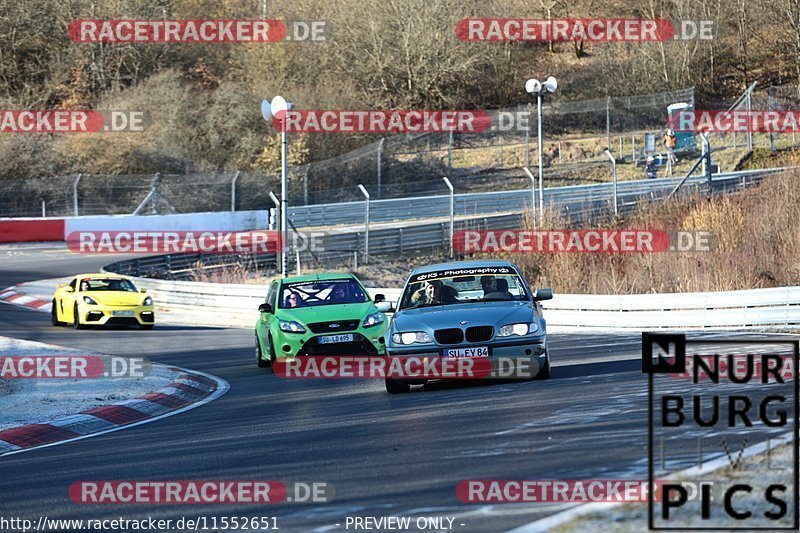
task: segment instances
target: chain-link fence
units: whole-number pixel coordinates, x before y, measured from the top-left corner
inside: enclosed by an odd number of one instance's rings
[[[22,180],[0,180],[0,216],[56,216],[141,213],[178,213],[231,210],[262,209],[273,205],[268,196],[270,190],[280,190],[278,177],[255,173],[200,173],[177,175],[90,175],[84,174]]]
[[[448,176],[460,192],[521,189],[529,186],[529,180],[521,167],[538,165],[535,101],[528,105],[492,111],[493,125],[499,125],[502,117],[528,117],[528,127],[492,128],[480,133],[431,133],[388,136],[332,159],[289,167],[289,205],[321,204],[364,199],[356,185],[363,184],[373,199],[416,197],[447,192],[441,177]],[[221,173],[208,172],[180,175],[73,175],[24,180],[0,180],[0,216],[64,216],[69,215],[190,212],[265,209],[275,206],[268,193],[280,196],[280,175],[261,172],[246,171]],[[573,101],[545,98],[543,109],[544,132],[542,160],[546,169],[546,186],[574,185],[610,181],[610,167],[604,151],[608,147],[619,162],[633,163],[626,179],[645,177],[644,170],[636,166],[645,150],[645,137],[655,138],[658,150],[667,120],[667,105],[684,102],[694,107],[694,88],[652,94]],[[737,109],[796,109],[800,99],[794,86],[790,89],[774,87],[762,92],[747,91],[734,105]],[[746,148],[752,139],[753,146],[771,146],[781,148],[796,144],[795,133],[713,136],[713,149]]]
[[[734,103],[728,106],[716,106],[721,110],[726,110],[744,112],[779,111],[797,111],[800,107],[800,93],[796,84],[780,86],[772,86],[760,90],[757,84],[753,82]],[[797,146],[798,136],[796,131],[774,132],[733,132],[727,133],[713,133],[710,140],[714,151],[733,149],[742,149],[751,150],[755,148],[768,148],[772,150],[784,149]]]
[[[531,101],[531,105],[490,111],[492,127],[479,133],[430,133],[387,137],[336,158],[303,166],[291,172],[292,198],[295,205],[357,199],[356,185],[363,184],[375,198],[389,198],[404,195],[437,192],[441,189],[441,176],[458,179],[468,190],[479,185],[506,188],[505,177],[517,175],[525,179],[519,168],[538,163],[536,136],[536,105]],[[591,183],[597,176],[583,174],[586,163],[605,163],[604,149],[608,147],[618,158],[635,157],[642,152],[644,132],[662,132],[666,122],[668,105],[679,101],[694,105],[694,88],[645,95],[602,98],[578,101],[560,101],[556,98],[546,100],[542,109],[546,133],[543,149],[544,164],[550,168],[547,181],[553,185]],[[337,190],[325,188],[336,176]]]
[[[758,95],[758,99],[753,101],[753,109],[765,109],[782,111],[796,111],[800,109],[800,91],[797,83],[785,86],[771,86],[768,90],[766,96],[762,93]],[[767,134],[757,136],[757,144],[769,144],[772,149],[778,149],[790,147],[797,145],[797,132],[793,131],[791,132]]]

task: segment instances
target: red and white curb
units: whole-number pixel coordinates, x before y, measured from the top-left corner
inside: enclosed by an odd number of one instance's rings
[[[20,293],[16,285],[0,291],[0,301],[2,301],[36,310],[43,311],[48,311],[51,302]]]
[[[0,431],[0,456],[24,452],[34,449],[83,439],[135,426],[177,414],[192,409],[209,402],[225,394],[229,389],[229,384],[221,378],[201,372],[175,367],[166,368],[179,373],[178,377],[166,387],[137,398],[117,404],[96,407],[77,414],[64,417],[42,424],[30,424],[11,428]]]

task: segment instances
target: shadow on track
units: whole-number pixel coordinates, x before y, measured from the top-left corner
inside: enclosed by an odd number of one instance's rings
[[[486,379],[466,380],[451,380],[431,381],[420,387],[413,387],[411,393],[419,393],[475,387],[513,385],[529,383],[533,386],[543,385],[565,379],[632,372],[641,372],[641,358],[627,360],[564,365],[553,367],[553,376],[548,380],[543,381]]]

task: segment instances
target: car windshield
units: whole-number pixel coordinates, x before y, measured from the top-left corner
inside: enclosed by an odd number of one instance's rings
[[[369,300],[364,290],[357,281],[351,278],[344,279],[320,280],[283,284],[279,301],[279,308],[305,307],[336,304],[362,303]]]
[[[505,267],[482,268],[439,271],[415,275],[410,280],[403,294],[399,308],[412,308],[460,304],[474,302],[527,300],[529,297],[519,275],[512,269]]]
[[[84,278],[81,282],[80,289],[82,292],[93,291],[112,291],[137,292],[136,288],[130,280],[119,278],[111,278],[89,279]]]

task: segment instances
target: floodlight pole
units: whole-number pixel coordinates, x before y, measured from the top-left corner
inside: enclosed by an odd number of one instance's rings
[[[530,165],[530,132],[531,124],[530,126],[531,105],[531,101],[530,94],[528,94],[527,111],[527,124],[525,130],[525,165],[526,167]]]
[[[543,83],[533,78],[529,79],[525,84],[525,90],[530,94],[536,93],[537,99],[538,135],[538,160],[539,182],[540,193],[539,202],[539,211],[540,227],[544,226],[543,164],[543,111],[542,100],[544,92],[554,93],[557,88],[557,81],[553,76],[549,76]],[[526,172],[530,174],[526,164]]]
[[[275,96],[271,102],[266,100],[262,101],[261,108],[262,117],[269,122],[277,118],[280,122],[281,136],[281,183],[280,230],[283,236],[283,253],[281,253],[280,262],[281,273],[284,278],[288,276],[287,268],[289,235],[288,220],[288,153],[287,116],[288,111],[294,108],[294,104],[287,102],[280,96]]]
[[[538,116],[538,160],[539,182],[540,195],[539,199],[540,205],[539,213],[540,219],[540,225],[544,227],[544,215],[543,192],[543,149],[542,126],[543,121],[542,100],[542,94],[540,90],[537,94]]]
[[[281,195],[282,208],[281,209],[281,228],[283,232],[283,240],[284,252],[281,257],[281,271],[284,278],[288,276],[287,265],[288,254],[286,252],[288,249],[289,235],[287,218],[288,204],[288,179],[287,150],[288,144],[286,126],[286,112],[281,119],[281,138],[282,148],[281,152],[282,172]]]

